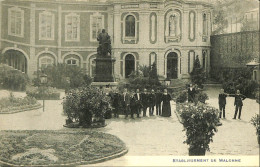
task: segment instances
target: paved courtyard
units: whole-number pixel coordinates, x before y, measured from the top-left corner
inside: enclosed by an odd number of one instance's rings
[[[117,136],[124,141],[129,149],[129,152],[124,156],[116,159],[94,165],[99,166],[107,166],[116,165],[120,166],[128,164],[129,165],[137,165],[143,160],[134,156],[188,156],[188,146],[182,142],[185,140],[185,133],[182,126],[179,122],[174,111],[175,107],[174,101],[172,104],[172,117],[168,118],[159,117],[157,116],[133,120],[117,119],[112,119],[105,121],[108,125],[104,128],[96,130],[112,134]],[[259,105],[253,100],[247,98],[244,102],[244,107],[242,113],[241,120],[233,120],[234,108],[234,98],[228,97],[227,99],[226,114],[226,120],[220,120],[224,124],[218,128],[218,131],[213,138],[213,143],[210,144],[211,151],[206,153],[206,155],[259,155],[259,146],[256,138],[255,129],[249,122],[252,116],[259,112]],[[63,115],[62,106],[62,100],[50,101],[45,101],[45,113],[41,109],[13,114],[0,114],[0,130],[63,130],[61,129],[67,130],[62,126],[65,122],[66,116]],[[218,107],[218,103],[217,98],[220,87],[208,87],[206,90],[210,98],[207,102],[214,107]],[[14,96],[22,96],[23,93],[17,92]],[[0,96],[4,96],[1,90],[0,92]],[[84,129],[76,129],[80,131]]]

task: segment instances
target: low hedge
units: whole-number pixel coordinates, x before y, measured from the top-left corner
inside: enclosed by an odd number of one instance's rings
[[[59,100],[60,98],[60,93],[57,91],[58,90],[52,87],[31,87],[27,89],[26,93],[28,96],[36,98],[38,100]]]

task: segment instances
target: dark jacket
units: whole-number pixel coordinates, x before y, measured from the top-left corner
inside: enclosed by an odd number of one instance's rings
[[[152,94],[149,94],[149,102],[150,106],[155,106],[156,102],[156,95],[154,93],[150,93]]]
[[[123,92],[122,96],[122,100],[126,106],[131,104],[130,103],[131,98],[129,93],[127,92],[125,95]]]
[[[149,94],[146,94],[142,93],[141,96],[142,105],[145,107],[148,107],[149,105]]]
[[[155,99],[156,103],[157,104],[158,104],[162,102],[162,95],[164,95],[160,92],[158,92],[154,95],[156,95],[156,101]]]
[[[243,106],[243,100],[247,97],[241,94],[234,94],[229,96],[234,97],[235,97],[234,105],[239,106]]]
[[[221,94],[223,93],[219,94],[218,101],[219,99],[219,105],[226,105],[226,99],[227,95],[225,93]]]

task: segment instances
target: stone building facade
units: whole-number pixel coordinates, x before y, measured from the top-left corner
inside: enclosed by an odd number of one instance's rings
[[[140,65],[150,65],[154,62],[156,62],[158,74],[166,78],[173,79],[187,78],[193,67],[193,62],[196,55],[198,55],[205,70],[209,72],[210,64],[210,37],[212,30],[212,6],[208,3],[200,1],[188,0],[137,0],[133,1],[127,0],[123,1],[115,0],[45,0],[0,0],[0,47],[4,63],[8,64],[27,73],[31,77],[40,68],[57,63],[66,63],[70,65],[76,65],[84,69],[90,76],[94,75],[96,51],[98,44],[96,38],[99,31],[105,28],[111,37],[112,43],[112,53],[116,60],[114,72],[117,78],[126,78],[133,70],[137,70]]]

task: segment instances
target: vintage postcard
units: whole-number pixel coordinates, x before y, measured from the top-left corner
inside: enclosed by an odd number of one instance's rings
[[[260,66],[259,57],[259,0],[254,0],[0,0],[0,167],[9,166],[248,166],[259,166],[260,123],[259,106]]]

